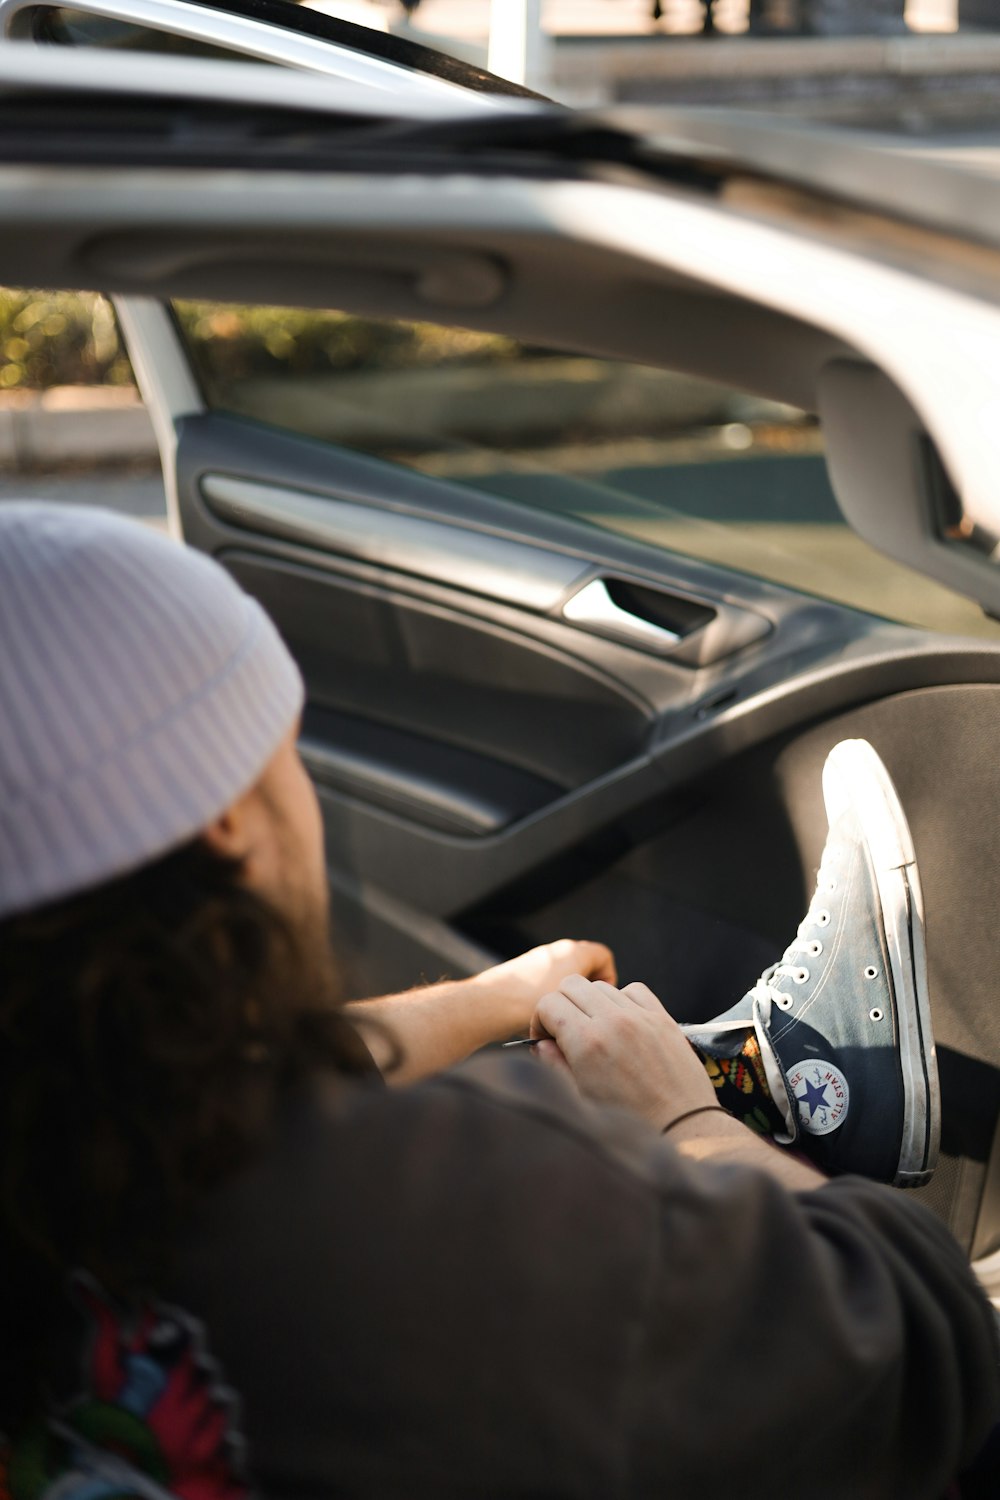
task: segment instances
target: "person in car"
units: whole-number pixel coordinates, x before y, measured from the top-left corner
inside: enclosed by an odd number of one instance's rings
[[[0,512],[0,1227],[5,1274],[0,1289],[0,1494],[21,1497],[407,1496],[772,1496],[795,1484],[817,1495],[936,1497],[980,1448],[1000,1409],[995,1319],[949,1232],[906,1195],[856,1175],[832,1177],[756,1134],[718,1102],[750,1098],[764,1128],[828,1153],[827,1166],[905,1177],[928,1167],[934,1097],[929,1037],[914,1040],[904,1067],[897,1035],[922,1023],[921,1005],[889,975],[894,944],[917,980],[921,958],[892,895],[891,872],[911,863],[894,798],[865,749],[837,752],[825,786],[832,828],[815,900],[791,947],[732,1011],[690,1041],[645,986],[616,987],[612,956],[598,943],[553,944],[468,980],[342,1007],[328,938],[322,820],[294,743],[303,694],[299,673],[266,615],[213,561],[103,512],[8,504]],[[506,1054],[451,1067],[475,1049],[530,1030],[543,1063]]]

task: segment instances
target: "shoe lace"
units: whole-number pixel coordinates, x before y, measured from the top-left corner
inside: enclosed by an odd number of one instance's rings
[[[815,940],[804,940],[801,923],[796,937],[784,951],[782,958],[767,968],[763,973],[754,988],[773,994],[781,992],[781,981],[789,979],[798,984],[806,983],[810,977],[810,970],[799,961],[801,955],[816,956],[822,951],[822,944]]]
[[[829,925],[830,912],[818,904],[821,897],[835,888],[834,878],[821,865],[814,895],[806,914],[798,926],[795,938],[786,948],[780,960],[766,968],[751,993],[769,1006],[775,1001],[781,1009],[788,1009],[793,1002],[792,998],[781,986],[781,981],[790,980],[799,985],[806,983],[810,977],[810,970],[799,961],[802,956],[817,957],[823,952],[823,942],[818,938],[805,936],[809,930]]]

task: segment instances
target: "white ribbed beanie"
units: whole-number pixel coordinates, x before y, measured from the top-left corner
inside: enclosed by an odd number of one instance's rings
[[[299,672],[268,616],[217,563],[136,522],[96,509],[17,502],[0,504],[0,917],[36,907],[128,872],[193,837],[255,781],[302,708],[303,691]]]

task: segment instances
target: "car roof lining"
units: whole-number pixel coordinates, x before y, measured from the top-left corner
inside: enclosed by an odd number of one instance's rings
[[[560,242],[536,242],[510,233],[489,252],[458,240],[445,247],[415,235],[402,249],[397,236],[339,235],[334,246],[322,236],[297,235],[294,245],[263,235],[236,255],[230,237],[189,237],[154,231],[87,238],[74,251],[75,268],[86,267],[86,283],[133,294],[338,309],[359,315],[453,324],[510,336],[532,344],[659,366],[726,383],[805,409],[815,409],[818,376],[825,362],[856,352],[806,324],[666,271],[656,274],[647,266],[597,248],[576,245],[570,258]],[[608,287],[608,301],[594,305],[594,285]],[[272,257],[283,256],[279,271]]]

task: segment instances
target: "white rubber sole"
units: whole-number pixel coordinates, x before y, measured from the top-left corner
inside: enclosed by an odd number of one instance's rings
[[[941,1117],[940,1092],[926,974],[923,902],[911,833],[899,799],[884,764],[867,740],[845,740],[836,745],[827,758],[823,773],[823,794],[830,823],[847,808],[854,808],[865,833],[881,905],[896,1006],[897,1029],[904,1095],[904,1122],[899,1159],[894,1181],[896,1186],[918,1186],[929,1180],[938,1159]]]

